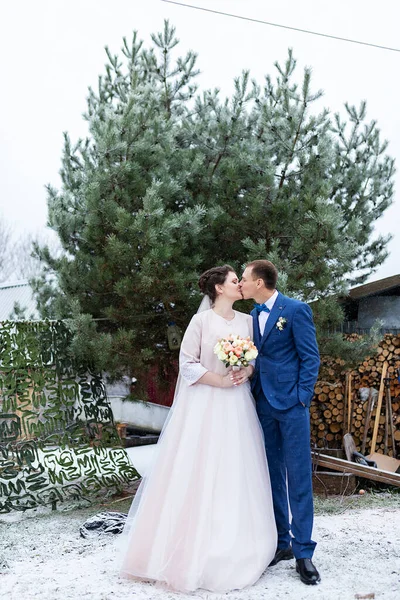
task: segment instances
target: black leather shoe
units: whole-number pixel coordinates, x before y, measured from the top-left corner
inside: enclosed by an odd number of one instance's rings
[[[294,558],[293,552],[291,546],[288,547],[283,549],[279,549],[277,550],[273,559],[269,565],[269,566],[273,566],[277,564],[279,562],[283,560],[290,560]]]
[[[304,559],[296,559],[296,570],[299,574],[302,582],[308,585],[314,585],[320,582],[321,580],[320,576],[311,559],[306,558]]]

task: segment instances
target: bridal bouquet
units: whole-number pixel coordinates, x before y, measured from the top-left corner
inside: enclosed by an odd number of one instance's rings
[[[254,360],[258,356],[258,351],[256,347],[249,337],[243,338],[237,335],[230,334],[227,338],[220,339],[214,347],[214,352],[220,360],[224,363],[226,367],[233,367],[234,369],[248,366],[250,361]]]

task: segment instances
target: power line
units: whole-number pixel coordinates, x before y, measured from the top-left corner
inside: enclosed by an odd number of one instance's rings
[[[396,52],[400,52],[399,48],[388,47],[376,44],[351,39],[333,35],[326,34],[304,29],[279,24],[257,19],[234,14],[196,6],[170,0],[160,0],[163,2],[189,8],[211,13],[230,17],[261,24],[299,32],[337,40],[386,50]]]

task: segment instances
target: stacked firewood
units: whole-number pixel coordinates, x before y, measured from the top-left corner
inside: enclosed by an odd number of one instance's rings
[[[326,379],[317,382],[313,401],[310,408],[312,443],[321,448],[341,448],[344,433],[351,432],[358,450],[368,454],[373,436],[379,393],[382,388],[382,403],[376,435],[375,451],[393,456],[391,431],[397,444],[397,455],[400,455],[400,387],[397,370],[400,366],[400,335],[386,334],[374,356],[365,359],[356,369],[346,373],[343,369],[343,360],[325,359],[321,372]],[[387,401],[388,390],[390,391],[391,416]],[[371,397],[375,398],[371,411]],[[384,366],[384,382],[382,382],[382,371]],[[364,435],[366,421],[368,426]]]
[[[333,448],[341,446],[341,441],[344,433],[343,429],[344,415],[344,386],[340,383],[333,383],[318,381],[314,391],[315,395],[310,407],[311,433],[311,440],[319,447],[329,447]]]

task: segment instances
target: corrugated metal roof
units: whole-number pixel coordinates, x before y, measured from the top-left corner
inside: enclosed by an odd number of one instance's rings
[[[17,302],[20,308],[25,310],[25,316],[27,320],[31,319],[35,320],[40,318],[36,307],[36,303],[34,298],[32,289],[27,281],[16,281],[14,282],[7,282],[0,284],[0,322],[2,321],[9,320],[13,312],[15,303]]]
[[[382,292],[386,292],[392,289],[396,288],[400,286],[400,274],[389,277],[373,282],[361,285],[351,289],[349,293],[350,298],[356,300],[368,296],[378,294]]]

